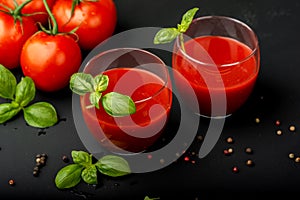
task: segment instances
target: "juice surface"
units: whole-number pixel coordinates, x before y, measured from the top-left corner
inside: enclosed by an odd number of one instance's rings
[[[244,103],[252,91],[258,72],[258,62],[253,54],[251,55],[252,51],[248,46],[234,39],[220,36],[203,36],[187,41],[185,44],[186,55],[179,51],[173,55],[173,66],[186,80],[179,76],[175,75],[175,79],[176,85],[184,96],[189,96],[184,88],[189,85],[194,89],[199,103],[200,111],[205,115],[211,115],[211,102],[212,98],[217,99],[222,97],[225,92],[226,98],[226,114],[231,114]],[[225,113],[218,113],[218,107],[216,113],[221,115]]]
[[[107,114],[100,104],[100,109],[85,109],[85,106],[89,104],[88,94],[82,98],[82,106],[84,118],[90,129],[99,141],[103,142],[107,142],[107,138],[115,145],[122,149],[133,152],[138,152],[144,150],[156,140],[162,132],[168,117],[171,106],[172,97],[170,88],[167,88],[164,81],[159,77],[147,71],[133,68],[118,68],[114,69],[108,70],[103,73],[109,76],[109,85],[107,89],[103,94],[114,91],[130,96],[136,104],[137,111],[133,115],[122,117],[113,117]]]

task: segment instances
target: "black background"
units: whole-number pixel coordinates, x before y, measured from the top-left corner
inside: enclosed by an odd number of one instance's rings
[[[51,102],[56,108],[61,120],[57,125],[44,130],[35,129],[26,125],[21,115],[0,126],[0,199],[12,198],[67,199],[143,199],[146,195],[163,199],[196,199],[235,198],[244,199],[250,197],[266,197],[282,195],[286,197],[298,191],[300,178],[300,164],[287,157],[290,152],[300,155],[300,105],[300,93],[299,89],[300,79],[300,41],[299,36],[300,2],[296,0],[165,0],[115,0],[118,12],[118,21],[116,33],[139,27],[166,27],[175,26],[180,22],[181,16],[185,11],[193,7],[200,7],[196,16],[213,15],[224,15],[234,17],[245,22],[255,30],[259,38],[261,51],[261,67],[257,83],[251,96],[243,107],[226,120],[220,139],[214,148],[205,158],[200,159],[192,152],[198,152],[202,142],[196,139],[185,155],[169,166],[158,171],[140,174],[134,174],[116,179],[99,176],[99,183],[96,187],[82,182],[72,190],[59,190],[55,187],[54,180],[56,174],[59,169],[66,165],[62,160],[63,155],[70,157],[71,150],[86,150],[77,135],[72,116],[72,94],[67,88],[53,94],[38,92],[35,101],[41,100]],[[48,157],[46,166],[42,168],[39,177],[33,177],[32,172],[35,163],[35,155],[39,153],[46,153]],[[233,147],[234,153],[228,157],[223,154],[223,149]],[[171,59],[170,55],[161,54],[162,59],[170,65]],[[244,162],[248,159],[252,159],[256,164],[252,167],[248,167]],[[250,155],[245,153],[245,147],[251,147],[254,152]],[[228,144],[225,140],[230,136],[234,138],[234,144]],[[296,132],[289,132],[289,125],[295,125]],[[239,173],[232,173],[232,166],[238,166]],[[8,179],[14,179],[16,184],[11,187],[8,183]],[[198,136],[205,136],[205,128],[199,130]],[[196,163],[183,161],[186,155]],[[275,135],[277,128],[282,130],[282,136]],[[21,74],[18,69],[13,72],[20,78]],[[275,124],[275,120],[280,120],[281,124],[278,128]],[[257,116],[261,123],[254,123]]]

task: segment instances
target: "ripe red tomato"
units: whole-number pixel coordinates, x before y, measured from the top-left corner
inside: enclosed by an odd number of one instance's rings
[[[47,25],[48,23],[48,18],[49,16],[47,12],[43,3],[43,0],[33,0],[25,6],[22,10],[22,13],[25,14],[31,14],[40,12],[38,13],[40,14],[35,14],[31,16],[34,21],[36,22],[40,22],[44,25]],[[1,0],[0,2],[7,6],[11,8],[14,8],[15,6],[14,2],[15,0]],[[47,3],[50,9],[52,8],[56,0],[47,0]],[[16,1],[19,5],[25,2],[27,0],[16,0]]]
[[[82,58],[80,49],[78,45],[72,37],[68,35],[64,34],[51,35],[44,32],[40,31],[28,39],[24,45],[21,54],[21,67],[24,75],[32,78],[37,88],[43,91],[50,92],[56,91],[61,89],[68,85],[70,78],[73,73],[77,72],[81,64]]]
[[[90,50],[103,41],[112,35],[115,29],[116,24],[117,20],[117,14],[115,5],[113,0],[100,0],[95,2],[82,0],[76,5],[73,16],[71,16],[72,4],[74,0],[57,0],[52,9],[52,12],[56,19],[58,24],[59,32],[69,32],[75,28],[79,27],[76,33],[79,37],[79,46],[84,50]]]
[[[23,45],[29,37],[39,30],[38,29],[33,20],[27,17],[22,17],[22,24],[19,20],[15,20],[13,16],[4,12],[0,12],[0,63],[9,69],[16,68],[20,66],[20,56]]]

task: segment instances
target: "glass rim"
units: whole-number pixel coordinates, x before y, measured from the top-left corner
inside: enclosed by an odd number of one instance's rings
[[[104,55],[118,51],[124,51],[124,53],[119,55],[120,56],[131,52],[132,51],[136,51],[141,52],[149,56],[155,58],[153,59],[159,61],[157,62],[151,62],[154,63],[160,64],[165,67],[164,68],[164,69],[166,76],[167,77],[163,78],[161,76],[146,69],[142,69],[140,70],[144,70],[159,77],[163,82],[163,83],[160,89],[159,89],[153,94],[141,99],[135,100],[134,103],[137,104],[145,102],[152,99],[153,98],[162,92],[163,89],[168,87],[169,79],[169,74],[164,61],[159,57],[153,53],[149,51],[140,48],[128,47],[122,47],[118,48],[115,48],[103,51],[92,57],[83,68],[83,72],[85,71],[88,65],[100,57]],[[101,73],[102,73],[109,70],[105,69],[104,69]],[[132,68],[136,68],[136,66],[134,67],[130,67]]]
[[[204,19],[209,19],[216,18],[229,20],[241,25],[242,26],[249,30],[253,35],[255,39],[255,44],[254,48],[250,48],[249,46],[245,44],[245,45],[251,49],[251,53],[249,55],[242,59],[238,61],[230,63],[222,64],[209,63],[198,60],[191,56],[182,49],[180,42],[180,36],[177,36],[176,39],[175,44],[181,53],[189,59],[196,63],[203,65],[210,66],[224,67],[229,67],[237,65],[244,62],[248,60],[258,51],[259,47],[259,43],[257,35],[251,27],[245,23],[235,18],[226,16],[218,15],[210,15],[208,16],[203,16],[193,19],[192,23],[191,24]],[[235,38],[230,37],[230,38],[235,39]],[[190,38],[192,37],[187,36]]]

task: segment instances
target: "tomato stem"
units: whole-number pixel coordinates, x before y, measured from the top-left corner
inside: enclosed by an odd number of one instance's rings
[[[21,12],[21,11],[23,8],[24,7],[33,0],[28,0],[19,5],[16,3],[15,7],[16,6],[14,10],[13,10],[11,14],[16,18],[20,17],[22,15]]]
[[[49,7],[49,5],[48,5],[46,0],[43,0],[44,5],[47,12],[50,18],[52,23],[52,27],[50,31],[49,32],[50,34],[55,35],[58,33],[58,27],[57,22],[51,11]]]

